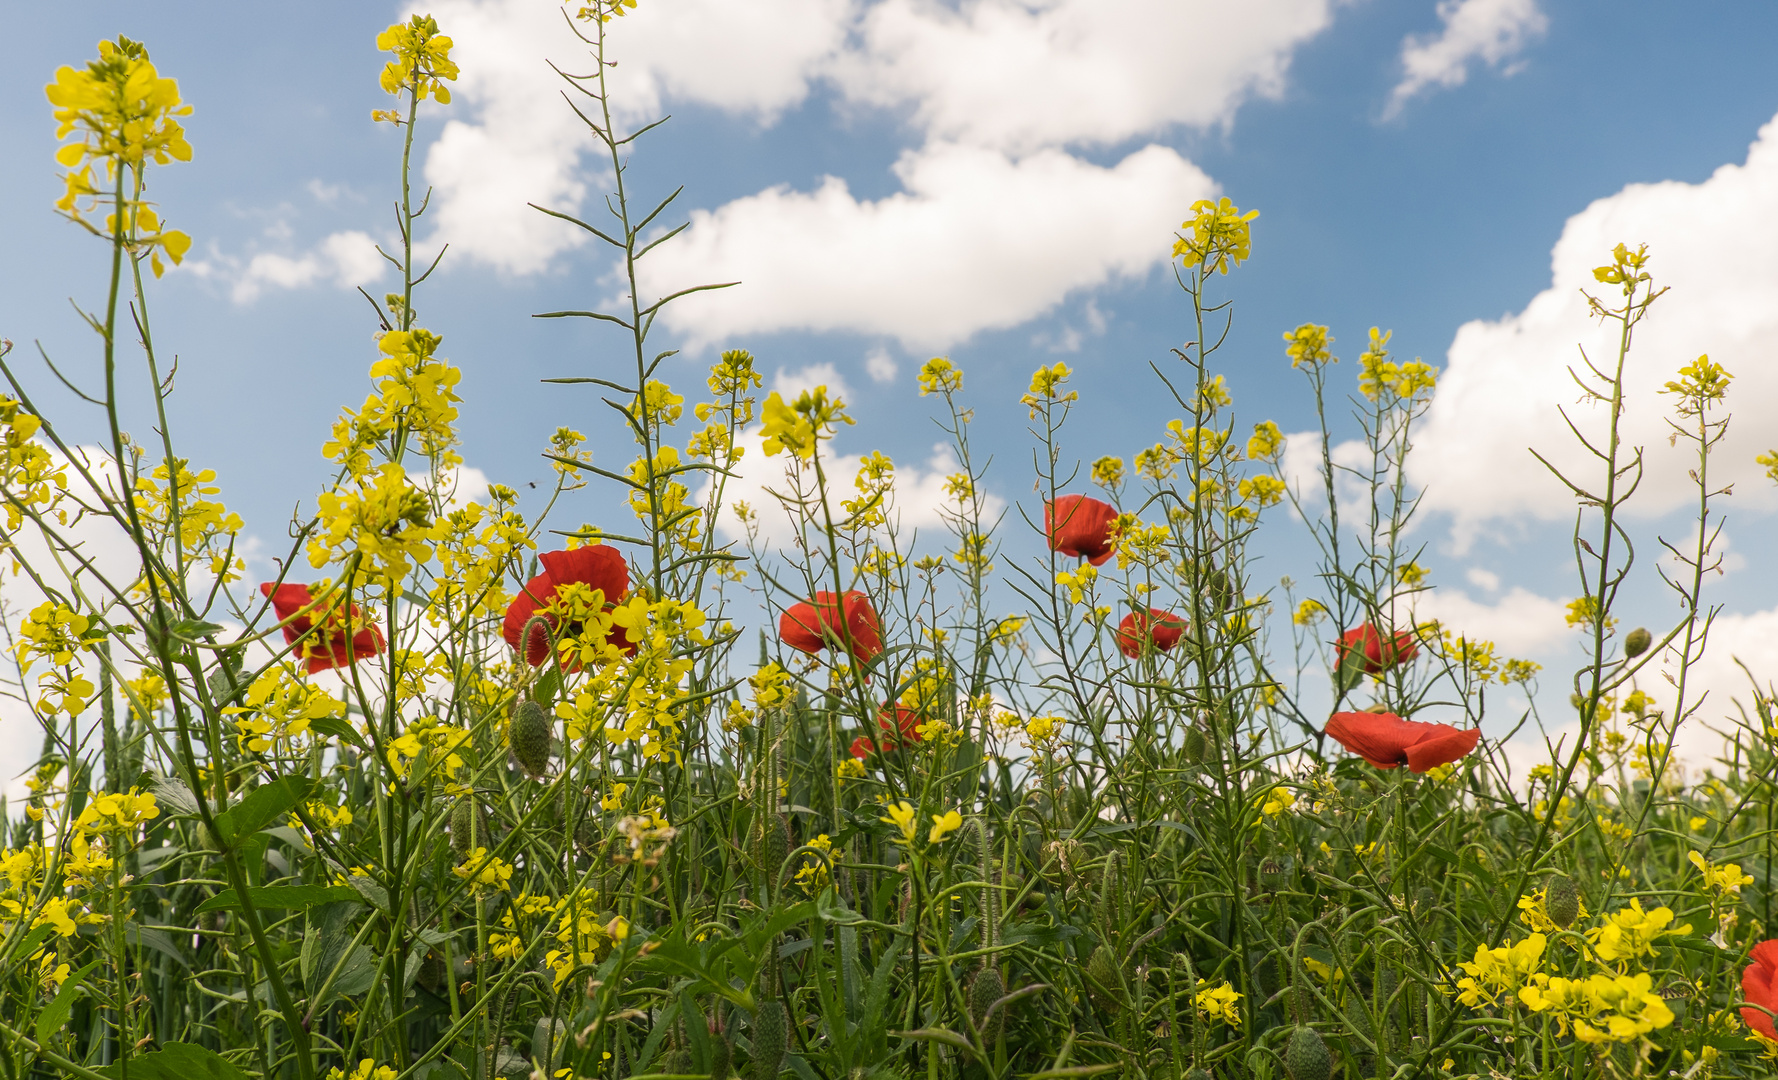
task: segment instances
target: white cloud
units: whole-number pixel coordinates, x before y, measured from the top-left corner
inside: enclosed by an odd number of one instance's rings
[[[1778,264],[1770,256],[1770,237],[1778,225],[1778,120],[1764,126],[1743,165],[1724,165],[1702,183],[1635,184],[1596,202],[1568,221],[1552,253],[1552,283],[1519,313],[1464,325],[1458,331],[1410,463],[1411,477],[1426,489],[1424,509],[1452,514],[1460,543],[1487,523],[1518,518],[1565,519],[1573,513],[1574,499],[1528,452],[1533,448],[1578,480],[1597,486],[1601,468],[1565,429],[1558,405],[1598,444],[1608,415],[1605,406],[1583,404],[1567,369],[1581,365],[1577,345],[1603,367],[1614,363],[1617,336],[1590,316],[1582,289],[1612,300],[1592,276],[1615,243],[1649,243],[1656,284],[1670,287],[1638,329],[1625,369],[1626,405],[1620,428],[1625,446],[1644,450],[1646,474],[1629,510],[1649,518],[1680,508],[1696,497],[1688,471],[1696,462],[1687,444],[1669,445],[1673,398],[1658,392],[1680,367],[1705,352],[1736,376],[1726,402],[1735,419],[1711,460],[1711,485],[1735,484],[1734,509],[1778,506],[1778,497],[1753,459],[1776,443],[1768,418],[1778,414],[1778,366],[1771,362],[1771,342],[1778,338]]]
[[[375,241],[363,231],[349,230],[331,234],[311,251],[295,257],[265,252],[253,255],[243,266],[236,260],[223,256],[195,265],[192,270],[202,277],[234,275],[230,298],[238,304],[252,303],[267,288],[300,288],[326,281],[343,288],[352,288],[372,283],[380,279],[388,264],[378,252]]]
[[[746,451],[726,484],[723,497],[724,513],[718,518],[717,529],[726,541],[744,541],[745,533],[730,509],[741,500],[758,513],[762,545],[782,549],[795,543],[796,524],[774,493],[791,495],[796,489],[787,471],[789,463],[787,456],[766,457],[758,430],[744,432],[736,441]],[[942,507],[954,504],[945,491],[944,478],[958,469],[956,460],[948,445],[936,444],[924,466],[898,465],[890,509],[906,542],[910,530],[935,530],[943,527]],[[861,455],[833,453],[824,447],[823,469],[828,481],[830,503],[837,509],[841,500],[855,497],[854,481],[862,461]],[[1006,504],[1000,497],[989,495],[984,498],[983,517],[990,521],[999,515]],[[708,504],[711,486],[708,482],[696,496],[701,504]]]
[[[1292,50],[1331,23],[1333,0],[1250,0],[1236,5],[1216,0],[983,0],[958,6],[922,0],[885,0],[868,8],[859,26],[860,48],[838,58],[835,79],[853,101],[881,106],[912,108],[914,121],[931,138],[1019,152],[1072,144],[1110,145],[1177,124],[1205,126],[1229,122],[1239,104],[1252,96],[1275,96],[1282,89]]]
[[[668,308],[664,318],[696,348],[733,335],[790,329],[858,331],[896,337],[910,350],[947,347],[980,330],[1015,326],[1057,305],[1072,291],[1139,276],[1167,258],[1169,234],[1190,202],[1215,192],[1209,177],[1170,149],[1152,145],[1105,169],[1050,149],[1015,160],[993,150],[943,143],[903,154],[895,168],[905,191],[877,201],[858,201],[839,178],[827,177],[813,193],[794,192],[782,186],[692,216],[692,229],[645,262],[644,288],[658,294],[706,281],[740,280],[743,287],[693,295]]]
[[[1565,621],[1566,604],[1514,587],[1492,604],[1473,600],[1467,593],[1447,587],[1439,587],[1412,597],[1415,620],[1435,619],[1450,633],[1476,640],[1492,641],[1502,653],[1515,657],[1526,657],[1544,652],[1560,641],[1569,629]]]
[[[1547,31],[1548,20],[1536,0],[1441,0],[1436,10],[1444,28],[1435,35],[1409,35],[1403,42],[1401,57],[1403,77],[1391,93],[1384,117],[1395,117],[1410,99],[1431,87],[1455,87],[1466,82],[1470,61],[1478,59],[1496,68],[1518,56],[1529,43]]]
[[[693,233],[658,251],[647,265],[649,288],[740,278],[745,287],[669,309],[670,323],[701,343],[742,333],[802,329],[893,333],[902,343],[951,343],[984,329],[1012,326],[1054,307],[1071,289],[1094,288],[1163,260],[1168,237],[1191,199],[1210,193],[1210,181],[1171,151],[1151,146],[1109,170],[1069,158],[1060,147],[1112,144],[1179,124],[1227,124],[1242,100],[1280,92],[1293,49],[1328,26],[1338,0],[1254,0],[1238,6],[1207,0],[982,0],[956,8],[923,0],[782,0],[763,6],[714,0],[643,5],[611,28],[611,97],[625,123],[654,118],[672,100],[712,106],[769,126],[825,79],[853,107],[904,110],[926,142],[896,164],[903,193],[862,204],[835,178],[806,194],[779,186],[697,215]],[[530,0],[442,0],[430,9],[456,41],[462,73],[448,118],[424,165],[435,190],[433,236],[471,259],[517,275],[542,272],[557,255],[586,243],[586,233],[527,208],[527,202],[578,213],[605,170],[584,127],[560,99],[566,87],[542,57],[582,72],[586,55],[555,7]],[[1000,206],[995,185],[1013,184],[1012,206]],[[1183,49],[1190,41],[1216,41],[1215,49]],[[788,246],[770,231],[789,228]]]
[[[1482,568],[1470,568],[1466,573],[1466,580],[1476,587],[1488,592],[1498,591],[1501,582],[1498,574],[1492,572]]]
[[[865,359],[866,372],[873,382],[884,384],[892,383],[898,375],[899,367],[895,359],[884,349],[879,347],[871,352]]]
[[[792,400],[802,393],[820,386],[825,386],[830,399],[835,398],[848,402],[856,400],[856,396],[831,362],[823,362],[796,369],[778,369],[773,378],[771,388],[787,401]]]

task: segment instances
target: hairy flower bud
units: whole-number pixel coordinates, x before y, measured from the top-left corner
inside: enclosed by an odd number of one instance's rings
[[[1006,990],[1004,981],[997,968],[991,964],[984,964],[974,977],[969,989],[969,1005],[971,1016],[981,1034],[984,1044],[991,1043],[998,1039],[1004,1028],[1004,1009],[997,1010],[990,1016],[989,1011],[995,1002],[1005,996]]]
[[[753,1027],[753,1049],[752,1074],[753,1080],[777,1080],[788,1048],[788,1015],[785,1005],[780,1001],[773,1000],[760,1003],[755,1011]]]
[[[1624,641],[1624,654],[1626,658],[1634,658],[1646,652],[1652,643],[1652,635],[1645,627],[1638,627],[1629,632]]]
[[[1566,929],[1574,923],[1579,913],[1579,897],[1574,881],[1565,875],[1557,874],[1550,879],[1547,889],[1545,907],[1546,913],[1552,922],[1562,929]]]
[[[1291,1080],[1330,1080],[1332,1069],[1332,1058],[1329,1050],[1321,1035],[1307,1026],[1299,1025],[1291,1032],[1284,1056],[1286,1068]]]
[[[547,771],[553,737],[553,722],[540,704],[528,699],[519,703],[515,709],[509,727],[509,738],[514,758],[527,773],[534,777],[540,777]]]

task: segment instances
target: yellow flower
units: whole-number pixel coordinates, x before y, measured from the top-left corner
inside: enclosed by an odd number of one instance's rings
[[[509,891],[514,866],[490,854],[486,847],[477,847],[462,863],[452,869],[454,875],[470,883],[471,891],[477,894],[491,890]]]
[[[1048,367],[1039,366],[1033,373],[1028,391],[1019,401],[1029,407],[1031,416],[1034,420],[1041,409],[1047,406],[1071,403],[1078,400],[1078,393],[1071,391],[1062,394],[1061,388],[1072,373],[1065,363],[1058,361],[1055,365]]]
[[[1240,1026],[1240,1016],[1234,1005],[1242,995],[1232,989],[1232,985],[1225,981],[1220,986],[1210,986],[1209,980],[1199,980],[1194,996],[1194,1003],[1199,1012],[1208,1019],[1219,1020],[1232,1026]]]
[[[398,1074],[394,1068],[387,1066],[376,1066],[374,1059],[366,1058],[348,1073],[337,1067],[331,1068],[326,1080],[395,1080]]]
[[[1638,899],[1632,898],[1629,906],[1607,916],[1604,925],[1586,930],[1586,936],[1600,959],[1606,962],[1623,962],[1654,955],[1653,941],[1663,936],[1691,933],[1690,924],[1668,928],[1675,915],[1668,907],[1660,907],[1645,912]]]
[[[1329,347],[1334,339],[1329,335],[1327,326],[1305,323],[1293,331],[1286,332],[1283,337],[1287,344],[1287,355],[1291,359],[1293,369],[1305,364],[1313,368],[1325,363],[1338,363],[1337,358],[1332,356]]]
[[[451,93],[439,80],[454,81],[461,72],[449,55],[454,43],[451,38],[441,35],[439,26],[432,17],[415,15],[405,24],[392,24],[377,36],[376,43],[378,51],[395,53],[395,59],[387,63],[380,77],[381,88],[387,93],[398,96],[404,91],[412,91],[417,102],[431,96],[441,104],[451,103]],[[386,113],[378,119],[390,118]]]
[[[1255,460],[1272,460],[1284,449],[1286,440],[1275,422],[1269,420],[1255,425],[1253,433],[1247,444],[1246,451],[1249,458]]]
[[[1094,461],[1091,467],[1091,478],[1095,484],[1108,490],[1116,490],[1124,482],[1124,464],[1122,458],[1115,456],[1105,456]]]
[[[1251,252],[1250,223],[1259,216],[1259,211],[1250,211],[1244,214],[1225,196],[1218,201],[1202,200],[1193,203],[1191,210],[1193,216],[1181,225],[1190,235],[1180,235],[1173,248],[1172,255],[1182,258],[1184,267],[1188,269],[1202,265],[1206,273],[1218,272],[1226,274],[1232,265],[1238,265],[1249,257]]]
[[[1703,874],[1703,884],[1707,890],[1716,892],[1720,896],[1726,896],[1732,893],[1738,895],[1742,886],[1753,882],[1754,878],[1750,875],[1743,874],[1740,866],[1734,863],[1714,864],[1705,859],[1699,852],[1693,851],[1688,854],[1689,861]]]
[[[1660,392],[1678,395],[1683,398],[1677,410],[1683,415],[1697,415],[1710,405],[1723,400],[1733,376],[1706,355],[1700,355],[1697,360],[1679,370],[1679,380],[1667,382]]]
[[[818,439],[831,437],[833,427],[839,423],[854,423],[844,412],[844,402],[836,398],[829,399],[825,385],[801,393],[793,403],[786,404],[777,390],[771,393],[761,407],[761,433],[764,437],[763,450],[770,457],[786,449],[802,460],[812,459]]]
[[[1505,999],[1511,999],[1538,968],[1548,940],[1543,933],[1532,933],[1525,940],[1513,945],[1491,949],[1484,945],[1477,945],[1474,961],[1459,963],[1468,976],[1458,981],[1459,999],[1463,1004],[1474,1007],[1484,1004],[1497,1006]]]
[[[962,827],[962,817],[958,810],[954,809],[942,815],[931,815],[933,824],[929,834],[928,842],[932,844],[941,843],[949,834]]]
[[[962,390],[963,374],[947,357],[934,357],[923,365],[917,377],[921,397],[933,393],[951,394]]]
[[[1296,801],[1293,791],[1281,785],[1270,788],[1261,807],[1262,814],[1266,817],[1274,817],[1285,813],[1292,809]]]
[[[86,806],[75,822],[76,827],[88,833],[133,831],[140,823],[160,816],[153,793],[139,794],[137,788],[133,787],[126,793],[108,793],[101,795]]]
[[[1531,894],[1519,897],[1517,906],[1520,910],[1519,919],[1532,930],[1541,933],[1553,933],[1560,929],[1547,914],[1547,888],[1535,890]],[[1583,900],[1578,902],[1577,920],[1587,918],[1589,914]]]
[[[904,799],[894,804],[885,807],[888,815],[879,820],[894,825],[900,831],[903,842],[911,844],[916,833],[916,809]]]

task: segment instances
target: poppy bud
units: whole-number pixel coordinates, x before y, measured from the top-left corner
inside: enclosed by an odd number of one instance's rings
[[[1184,1074],[1184,1080],[1213,1080],[1212,1075],[1201,1067],[1193,1067]]]
[[[1325,1042],[1319,1034],[1312,1029],[1299,1024],[1291,1033],[1284,1056],[1286,1068],[1291,1080],[1330,1080],[1332,1069],[1332,1058]]]
[[[761,871],[766,877],[769,885],[776,887],[776,878],[789,852],[789,836],[788,823],[782,814],[772,814],[765,819],[756,849],[756,857]]]
[[[528,699],[518,703],[509,725],[509,737],[513,756],[524,770],[533,777],[540,777],[547,771],[553,734],[553,723],[540,704]]]
[[[971,1016],[985,1044],[998,1040],[1004,1027],[1004,1009],[995,1011],[990,1018],[989,1010],[1006,992],[1004,980],[995,966],[985,963],[975,976],[969,988],[969,1005]]]
[[[1579,897],[1574,881],[1565,875],[1557,874],[1550,879],[1546,894],[1545,910],[1551,921],[1560,928],[1566,929],[1574,923],[1579,913]]]
[[[1090,956],[1086,968],[1089,995],[1102,1010],[1114,1012],[1123,1008],[1123,983],[1113,951],[1108,945],[1101,944]]]
[[[755,1080],[777,1080],[788,1045],[788,1014],[782,1001],[772,1000],[760,1003],[755,1010],[753,1026],[753,1046],[752,1075]]]
[[[714,1036],[711,1046],[711,1065],[710,1076],[711,1080],[729,1080],[731,1075],[732,1047],[726,1031],[718,1031],[712,1032]]]
[[[476,847],[490,847],[485,815],[478,808],[472,795],[458,798],[452,809],[450,823],[451,843],[453,851],[460,860],[467,858]]]
[[[1208,753],[1208,741],[1202,730],[1195,726],[1186,727],[1182,743],[1182,750],[1187,761],[1195,763],[1203,761]]]
[[[1262,888],[1269,893],[1274,893],[1286,887],[1288,883],[1288,868],[1285,862],[1275,858],[1267,858],[1259,866],[1259,878]]]
[[[1624,641],[1624,657],[1633,659],[1647,651],[1652,642],[1652,635],[1645,627],[1638,627],[1629,632]]]

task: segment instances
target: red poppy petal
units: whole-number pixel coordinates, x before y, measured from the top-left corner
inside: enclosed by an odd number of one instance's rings
[[[1405,747],[1411,736],[1407,722],[1395,715],[1386,713],[1348,712],[1334,714],[1325,725],[1325,732],[1347,749],[1379,767],[1393,767],[1406,762]]]
[[[1409,745],[1405,752],[1406,762],[1413,773],[1424,773],[1430,769],[1456,761],[1472,752],[1478,746],[1479,728],[1460,729],[1441,724],[1430,725],[1440,730]]]
[[[1750,953],[1751,964],[1744,970],[1742,977],[1742,998],[1751,1004],[1778,1011],[1778,956],[1778,939],[1768,939],[1754,946]],[[1778,1040],[1772,1017],[1761,1011],[1745,1007],[1740,1010],[1743,1020],[1753,1030],[1769,1038]]]
[[[813,605],[806,602],[800,602],[786,609],[779,619],[779,637],[781,642],[790,647],[809,654],[818,653],[823,646],[819,620]]]
[[[568,550],[543,553],[539,558],[547,573],[558,586],[573,581],[602,591],[608,604],[620,603],[628,592],[629,578],[627,563],[620,552],[609,546],[601,544]]]

